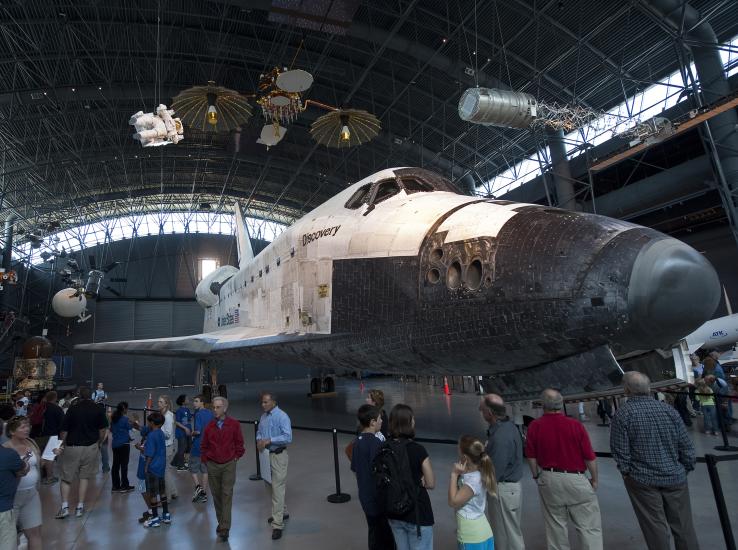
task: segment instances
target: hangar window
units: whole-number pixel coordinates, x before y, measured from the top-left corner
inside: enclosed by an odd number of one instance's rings
[[[214,271],[219,267],[219,261],[216,259],[200,258],[198,264],[198,270],[199,280],[201,280]]]
[[[345,207],[349,209],[358,209],[360,206],[368,201],[369,193],[370,195],[371,184],[366,184],[358,189],[345,204]]]

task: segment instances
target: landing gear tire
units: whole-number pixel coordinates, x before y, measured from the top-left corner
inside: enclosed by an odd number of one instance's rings
[[[203,385],[202,390],[203,398],[204,396],[205,403],[209,403],[212,402],[213,393],[212,388],[212,386],[205,384],[207,385]]]
[[[310,384],[310,393],[312,394],[316,394],[321,393],[321,382],[319,378],[315,377],[311,379]]]
[[[218,387],[218,396],[225,398],[227,398],[227,386],[224,384],[220,384]]]
[[[333,377],[326,377],[323,381],[323,391],[324,393],[328,393],[335,392],[335,381]]]

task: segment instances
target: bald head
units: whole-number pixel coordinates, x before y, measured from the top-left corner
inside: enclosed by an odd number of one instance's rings
[[[541,399],[544,411],[561,411],[563,408],[563,398],[560,392],[552,388],[548,388],[542,392]]]
[[[642,373],[634,371],[628,371],[623,376],[623,382],[624,392],[626,396],[648,396],[650,393],[650,381],[649,377]]]
[[[499,418],[505,418],[506,412],[504,401],[498,394],[491,393],[483,396],[480,402],[479,410],[486,421],[491,424],[495,422]]]

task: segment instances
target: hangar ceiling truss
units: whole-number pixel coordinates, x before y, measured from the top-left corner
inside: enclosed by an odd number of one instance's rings
[[[52,222],[63,229],[109,218],[153,212],[195,212],[206,206],[223,210],[238,199],[253,217],[287,224],[358,179],[389,165],[427,166],[455,179],[471,176],[478,187],[538,150],[540,137],[529,131],[472,126],[459,119],[456,106],[461,93],[470,86],[500,87],[529,92],[544,101],[577,104],[595,109],[608,109],[677,69],[674,31],[655,19],[646,1],[592,2],[585,0],[449,0],[335,0],[324,4],[356,6],[352,19],[338,26],[327,13],[319,28],[304,28],[274,21],[276,0],[175,0],[69,1],[32,0],[0,4],[0,219],[14,216],[16,228],[27,231]],[[248,94],[255,89],[260,73],[292,63],[312,73],[316,80],[307,97],[337,105],[364,109],[381,118],[382,134],[370,143],[348,150],[330,150],[311,141],[308,128],[318,115],[307,110],[291,126],[283,142],[268,150],[254,142],[264,122],[258,115],[237,131],[220,135],[187,129],[182,144],[146,150],[133,140],[128,118],[138,110],[151,111],[159,101],[168,105],[180,90],[210,81]],[[738,15],[730,0],[693,0],[689,3],[712,25],[720,41],[738,35]]]

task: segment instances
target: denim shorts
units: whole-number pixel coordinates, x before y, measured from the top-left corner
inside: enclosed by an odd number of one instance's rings
[[[205,464],[201,462],[201,457],[199,456],[190,455],[189,462],[189,469],[190,473],[195,474],[207,474],[207,469]]]

